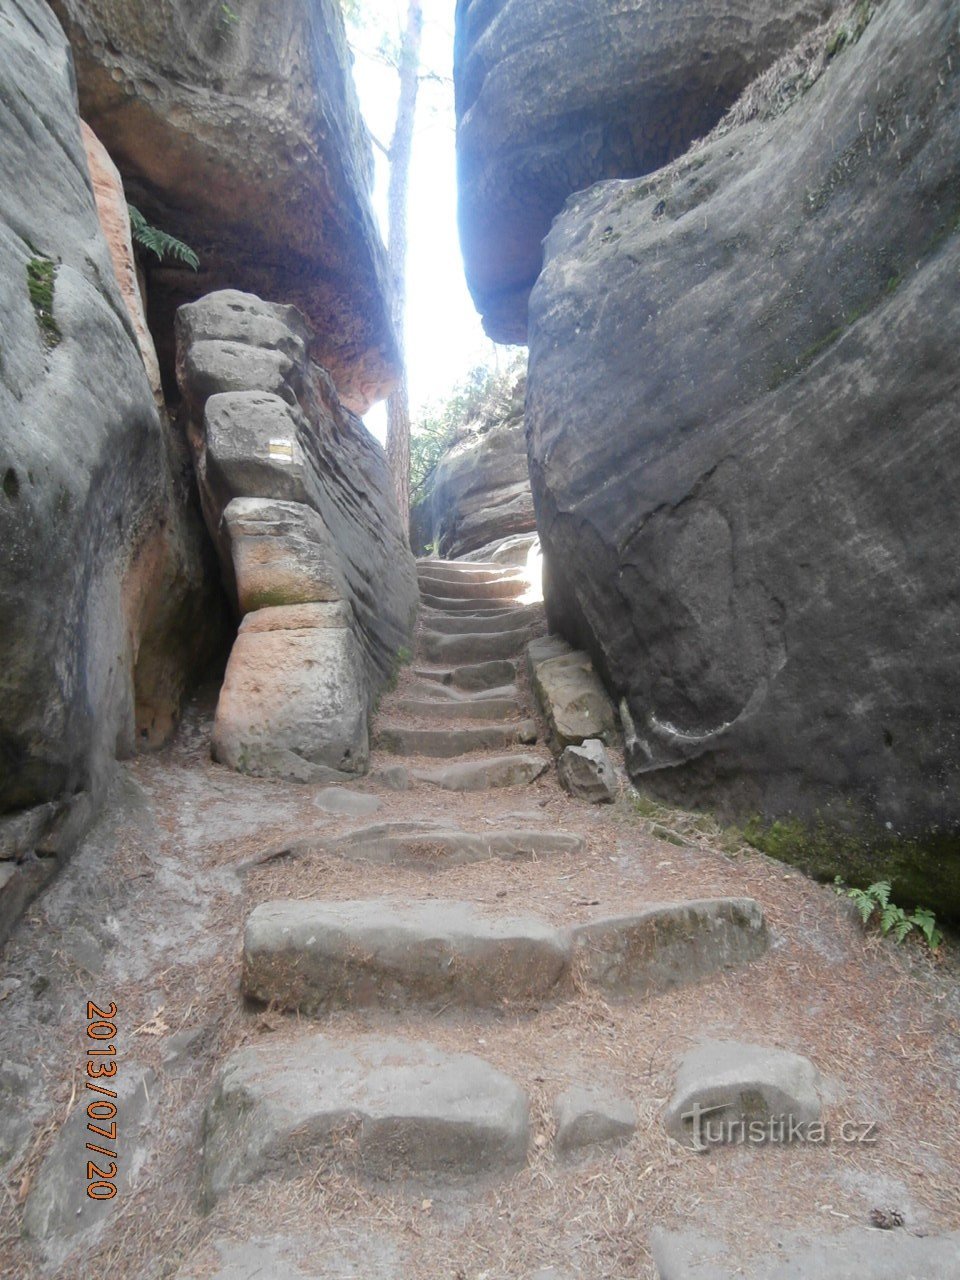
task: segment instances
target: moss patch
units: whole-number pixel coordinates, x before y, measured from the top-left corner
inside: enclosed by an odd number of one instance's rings
[[[49,349],[58,345],[62,339],[62,334],[54,316],[54,305],[56,281],[57,263],[44,255],[36,254],[28,261],[26,268],[27,284],[30,298],[43,339]]]

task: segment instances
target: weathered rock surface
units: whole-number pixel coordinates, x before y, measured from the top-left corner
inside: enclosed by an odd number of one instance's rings
[[[558,778],[565,790],[575,798],[591,803],[612,803],[616,799],[618,791],[617,779],[612,760],[603,743],[598,739],[589,739],[581,744],[565,748],[558,761]]]
[[[371,149],[358,110],[339,4],[332,0],[306,5],[289,2],[230,6],[171,0],[161,5],[144,0],[55,0],[54,6],[74,49],[82,112],[118,163],[134,204],[155,224],[190,243],[201,259],[201,273],[171,268],[151,272],[151,308],[154,331],[172,338],[173,315],[181,302],[218,288],[239,287],[296,304],[311,321],[317,361],[330,371],[344,400],[360,412],[386,392],[396,377],[397,351],[386,297],[384,252],[370,207]],[[173,352],[160,350],[172,370]]]
[[[473,761],[459,762],[439,768],[413,771],[416,778],[446,790],[461,791],[475,791],[493,788],[528,785],[542,775],[549,766],[547,761],[539,757],[525,754],[513,754]]]
[[[375,900],[346,902],[289,901],[261,904],[249,915],[245,932],[242,982],[245,995],[276,1006],[316,1014],[332,1009],[415,1004],[429,1007],[450,1005],[488,1007],[537,1003],[555,996],[569,965],[569,948],[557,931],[536,918],[484,917],[466,902],[400,902]]]
[[[774,8],[760,0],[652,5],[639,0],[592,0],[588,5],[569,0],[458,0],[455,64],[461,237],[468,283],[489,335],[499,342],[525,342],[528,296],[541,267],[541,243],[568,196],[602,179],[643,175],[684,152],[692,141],[707,132],[750,81],[833,7],[829,0],[791,0]]]
[[[569,746],[583,744],[588,738],[610,743],[616,732],[616,715],[610,697],[594,669],[588,654],[574,649],[559,637],[549,636],[527,645],[527,665],[534,692],[549,729],[551,746],[559,753]]]
[[[360,652],[348,612],[342,603],[270,607],[246,615],[231,653],[220,694],[213,731],[213,758],[242,772],[258,775],[274,774],[297,781],[323,780],[329,768],[348,773],[365,773],[369,761],[368,694]]]
[[[594,1145],[622,1142],[630,1138],[637,1128],[637,1112],[630,1100],[600,1088],[575,1085],[563,1092],[554,1103],[554,1116],[556,1124],[555,1147],[560,1154],[567,1155]]]
[[[585,979],[615,993],[644,995],[671,990],[757,958],[767,950],[768,936],[762,908],[752,899],[722,898],[651,907],[633,916],[597,920],[574,929],[574,943],[580,968]]]
[[[828,837],[822,858],[801,842],[793,856],[817,870],[893,878],[895,897],[933,902],[954,916],[960,912],[960,870],[954,850],[960,823],[960,692],[955,639],[960,620],[952,546],[960,518],[960,458],[953,444],[960,402],[956,379],[960,185],[960,50],[953,3],[892,0],[877,9],[858,42],[843,45],[814,84],[778,117],[739,125],[647,181],[604,184],[573,200],[550,234],[543,273],[532,296],[527,424],[535,495],[548,570],[547,615],[574,642],[586,648],[635,723],[630,770],[663,795],[867,832],[862,858]],[[931,840],[929,857],[902,842]]]
[[[354,832],[331,846],[332,850],[341,856],[354,860],[436,867],[454,866],[495,858],[517,861],[559,854],[583,853],[585,845],[582,837],[555,831],[498,830],[481,832],[471,832],[454,829],[438,824],[414,824],[401,822],[380,824]]]
[[[372,1037],[342,1042],[315,1035],[286,1046],[280,1061],[272,1044],[238,1050],[225,1064],[205,1113],[203,1187],[208,1207],[229,1189],[268,1176],[295,1176],[312,1163],[336,1157],[372,1175],[473,1175],[508,1171],[524,1163],[529,1139],[528,1101],[521,1089],[510,1079],[473,1055],[446,1054],[426,1044]]]
[[[466,694],[484,694],[511,684],[515,681],[517,672],[517,663],[507,660],[491,660],[477,663],[469,663],[442,671],[417,668],[415,673],[424,680],[437,683],[451,692],[462,691]]]
[[[219,553],[225,582],[245,620],[230,661],[215,730],[216,756],[239,769],[305,779],[316,777],[315,766],[364,772],[368,757],[368,712],[378,692],[394,673],[399,652],[408,643],[417,605],[415,566],[403,535],[383,452],[359,420],[343,408],[325,372],[309,360],[310,333],[303,318],[293,307],[268,303],[235,291],[224,291],[182,308],[178,314],[178,365],[205,517]]]
[[[114,757],[165,740],[176,720],[185,686],[216,640],[217,605],[207,596],[202,527],[194,510],[182,445],[160,420],[98,215],[74,98],[69,48],[47,5],[34,0],[2,5],[0,30],[0,308],[3,318],[0,398],[0,814],[37,809],[41,829],[14,843],[13,857],[32,859],[16,870],[4,868],[2,897],[22,905],[42,882],[32,856],[66,854],[81,835]]]
[[[378,746],[392,754],[413,755],[449,759],[474,751],[498,750],[508,747],[516,741],[517,723],[472,725],[468,727],[440,727],[414,728],[388,723],[380,724],[377,733]]]
[[[674,1093],[664,1116],[665,1129],[678,1141],[701,1150],[716,1141],[736,1141],[736,1125],[756,1125],[771,1135],[770,1124],[788,1124],[802,1133],[820,1119],[823,1082],[818,1071],[808,1059],[785,1050],[733,1042],[707,1042],[685,1055],[678,1072]]]
[[[508,405],[497,415],[466,425],[456,440],[441,457],[427,485],[425,495],[412,514],[412,524],[423,547],[434,546],[441,557],[454,559],[510,537],[535,531],[536,525],[528,467],[523,417],[525,378],[518,378]]]
[[[850,1280],[851,1276],[861,1280],[952,1280],[960,1271],[960,1233],[921,1238],[902,1231],[883,1231],[855,1228],[809,1244],[809,1233],[792,1233],[785,1242],[781,1231],[776,1234],[777,1260],[746,1266],[736,1252],[694,1231],[669,1232],[656,1228],[652,1234],[652,1251],[660,1280],[773,1280]]]

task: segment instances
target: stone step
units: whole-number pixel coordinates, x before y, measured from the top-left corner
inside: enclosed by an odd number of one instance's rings
[[[586,849],[582,837],[558,831],[516,830],[494,830],[482,832],[469,832],[433,823],[395,822],[379,824],[358,830],[328,846],[330,851],[350,860],[387,864],[428,866],[435,869],[493,859],[523,861],[564,854],[582,854]]]
[[[496,698],[475,699],[451,698],[405,698],[397,703],[398,710],[404,714],[425,719],[452,720],[473,720],[496,721],[519,715],[520,707],[516,697]]]
[[[467,706],[494,700],[510,700],[516,703],[520,702],[516,684],[509,684],[473,691],[461,690],[452,685],[443,684],[438,681],[421,677],[410,682],[406,687],[406,693],[409,698],[419,700],[449,702]]]
[[[378,745],[383,750],[395,755],[415,755],[446,759],[451,759],[471,752],[496,750],[516,744],[518,724],[514,723],[503,723],[455,728],[418,728],[388,723],[380,724],[378,732]]]
[[[287,1045],[255,1044],[236,1051],[225,1061],[205,1111],[202,1189],[204,1207],[210,1209],[229,1189],[270,1177],[298,1177],[331,1161],[378,1178],[421,1176],[476,1176],[510,1171],[525,1163],[530,1133],[528,1097],[513,1080],[473,1055],[443,1052],[428,1044],[370,1035],[342,1041],[314,1034]]]
[[[467,1007],[534,1006],[555,997],[569,970],[570,945],[560,932],[535,917],[487,917],[469,903],[449,901],[406,902],[375,899],[340,902],[292,900],[260,904],[248,917],[244,940],[242,988],[247,997],[281,1008],[315,1016],[336,1008],[389,1007]]]
[[[447,597],[438,596],[427,593],[421,593],[421,604],[424,608],[446,613],[456,613],[463,612],[490,615],[503,614],[518,606],[511,601],[497,600],[483,601],[475,598]]]
[[[492,614],[447,614],[440,611],[427,610],[421,611],[421,618],[425,626],[435,632],[446,634],[480,633],[515,630],[533,625],[543,618],[543,605],[531,605]]]
[[[445,790],[469,792],[508,787],[528,785],[549,769],[549,761],[530,754],[517,753],[482,760],[457,762],[438,768],[412,771],[412,777]]]
[[[417,561],[417,577],[440,578],[450,581],[463,581],[482,582],[499,581],[507,577],[512,579],[517,576],[517,569],[491,563],[466,563],[435,561]]]
[[[526,592],[529,587],[526,578],[521,575],[504,575],[493,581],[476,581],[460,574],[454,578],[444,578],[425,574],[420,575],[419,580],[421,595],[441,598],[468,599],[488,601],[512,600]]]
[[[419,638],[419,656],[431,663],[443,664],[510,659],[522,653],[530,637],[529,629],[488,633],[472,633],[448,636],[424,629]]]
[[[513,683],[516,679],[518,663],[505,659],[497,659],[476,663],[469,663],[437,670],[420,667],[414,668],[414,673],[418,678],[431,681],[466,692],[481,693]]]

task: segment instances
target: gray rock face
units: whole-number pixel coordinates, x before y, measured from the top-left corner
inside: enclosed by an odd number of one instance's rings
[[[184,445],[160,420],[97,213],[73,93],[69,48],[48,7],[35,0],[0,6],[0,309],[3,329],[0,388],[0,813],[39,808],[47,853],[66,853],[81,831],[68,819],[72,797],[96,796],[113,757],[166,740],[175,722],[189,672],[202,664],[216,634],[217,608],[204,593],[207,571],[193,495],[183,477]]]
[[[384,902],[376,900],[333,903],[298,901],[263,903],[248,918],[244,939],[243,988],[248,997],[313,1014],[340,1007],[423,1005],[497,1007],[506,999],[512,1005],[538,1003],[555,995],[568,967],[569,949],[556,930],[534,918],[486,917],[464,902]]]
[[[613,705],[587,654],[573,649],[558,637],[550,636],[532,642],[527,646],[527,665],[535,695],[548,725],[551,745],[558,752],[571,745],[580,745],[590,738],[610,742],[616,732],[616,717]]]
[[[383,452],[359,421],[343,408],[325,372],[309,360],[310,333],[294,307],[265,303],[250,295],[228,290],[182,308],[178,314],[178,366],[205,518],[219,553],[225,582],[245,620],[230,660],[215,729],[216,757],[238,769],[305,780],[318,779],[317,768],[363,772],[368,762],[368,712],[374,698],[393,673],[399,651],[408,642],[418,600],[414,563],[403,535]]]
[[[442,557],[453,559],[509,537],[534,531],[536,526],[527,459],[523,415],[525,380],[519,379],[510,408],[503,418],[477,424],[478,429],[468,430],[443,454],[430,480],[425,497],[412,514],[413,524],[424,546],[433,544]]]
[[[173,269],[152,273],[153,327],[160,337],[171,333],[175,308],[200,292],[235,286],[295,303],[312,322],[317,360],[330,371],[344,399],[360,412],[387,389],[396,377],[397,353],[386,296],[384,252],[368,200],[373,160],[356,101],[340,8],[336,1],[242,5],[237,11],[176,0],[159,5],[146,0],[56,0],[54,6],[74,49],[82,112],[120,167],[132,200],[153,223],[186,240],[201,257],[202,274]],[[172,367],[172,350],[161,341],[157,344],[162,363]]]
[[[232,1186],[247,1184],[266,1175],[293,1176],[320,1159],[338,1158],[372,1175],[474,1175],[508,1171],[524,1163],[529,1139],[528,1101],[521,1089],[510,1079],[473,1055],[443,1053],[429,1045],[373,1037],[341,1042],[314,1035],[287,1046],[279,1062],[273,1046],[256,1046],[237,1051],[224,1066],[205,1114],[203,1188],[208,1207]]]
[[[677,1077],[675,1090],[663,1120],[669,1134],[686,1145],[702,1151],[715,1143],[742,1141],[738,1126],[755,1126],[769,1141],[786,1140],[776,1137],[776,1125],[787,1123],[805,1133],[820,1119],[823,1084],[820,1074],[809,1060],[791,1052],[768,1047],[727,1042],[709,1042],[684,1056]]]
[[[660,1280],[734,1280],[741,1277],[752,1280],[851,1280],[953,1280],[960,1271],[960,1233],[920,1238],[901,1231],[880,1231],[855,1228],[810,1245],[808,1237],[793,1236],[785,1242],[781,1231],[776,1236],[778,1254],[786,1254],[773,1262],[759,1262],[747,1269],[732,1250],[693,1231],[674,1233],[655,1228],[652,1234],[652,1251]]]
[[[655,6],[639,0],[458,0],[455,66],[461,238],[468,282],[489,335],[499,342],[525,341],[528,296],[541,267],[541,243],[568,196],[602,179],[638,176],[661,167],[709,130],[749,82],[833,7],[829,0],[795,0],[773,7],[761,0],[725,0],[707,5],[698,0]]]
[[[959,403],[955,372],[960,300],[957,294],[960,108],[955,12],[950,0],[895,0],[877,9],[859,42],[841,48],[818,81],[777,118],[738,126],[647,181],[603,184],[573,200],[549,236],[545,268],[531,299],[531,362],[527,411],[534,489],[548,569],[547,613],[572,641],[586,647],[635,722],[630,771],[664,796],[864,829],[875,850],[859,872],[893,877],[897,893],[960,912],[960,877],[949,847],[926,859],[896,846],[884,860],[884,838],[943,839],[960,829],[960,695],[955,639],[960,620],[952,545],[960,519],[960,458],[954,445]],[[842,852],[820,871],[843,870]]]
[[[631,1137],[637,1126],[636,1109],[629,1100],[602,1089],[576,1085],[567,1090],[557,1098],[554,1107],[556,1126],[555,1144],[558,1152],[567,1155],[591,1146],[625,1141]]]
[[[612,803],[617,797],[617,779],[611,758],[604,745],[599,739],[589,739],[579,745],[565,747],[558,761],[558,775],[561,785],[575,798],[591,803]]]
[[[651,907],[636,915],[597,920],[574,929],[573,940],[583,978],[613,993],[645,995],[671,990],[760,957],[768,947],[768,934],[761,907],[751,899],[722,898]]]

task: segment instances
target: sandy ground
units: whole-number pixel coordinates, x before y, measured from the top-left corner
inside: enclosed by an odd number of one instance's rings
[[[591,1280],[643,1280],[654,1275],[648,1244],[651,1227],[692,1227],[726,1239],[742,1260],[767,1255],[788,1232],[820,1236],[868,1221],[874,1208],[897,1209],[909,1231],[927,1234],[960,1227],[960,1025],[956,953],[948,945],[937,962],[911,944],[898,949],[866,933],[830,889],[756,853],[703,817],[639,802],[628,790],[614,806],[590,809],[559,791],[553,770],[529,787],[460,796],[424,786],[400,793],[363,780],[356,789],[381,801],[374,817],[336,818],[317,806],[318,788],[239,777],[208,759],[214,691],[197,698],[171,746],[122,768],[107,812],[86,846],[24,920],[0,961],[0,1060],[27,1067],[30,1086],[12,1102],[21,1148],[2,1173],[0,1277],[96,1275],[103,1279],[213,1276],[230,1241],[270,1240],[308,1275],[416,1280],[525,1280],[542,1267]],[[238,990],[243,918],[256,903],[275,898],[440,897],[563,923],[622,913],[655,902],[727,894],[754,896],[765,909],[773,941],[768,955],[740,971],[643,1002],[611,1002],[590,991],[536,1011],[343,1012],[313,1023],[244,1004]],[[218,1067],[232,1047],[254,1041],[275,1047],[317,1028],[335,1037],[374,1029],[479,1054],[514,1077],[530,1094],[536,1135],[527,1167],[510,1179],[470,1185],[367,1184],[335,1167],[310,1168],[236,1192],[205,1217],[198,1206],[202,1111]],[[42,1162],[79,1098],[87,999],[118,1004],[119,1070],[154,1069],[151,1121],[136,1142],[141,1166],[133,1185],[109,1204],[94,1230],[46,1254],[21,1239],[22,1208]],[[685,1151],[665,1138],[661,1119],[681,1056],[703,1038],[737,1039],[790,1049],[809,1056],[829,1081],[825,1118],[834,1139],[825,1145]],[[517,826],[581,833],[584,854],[433,870],[346,862],[330,846],[338,836],[370,822],[439,819],[473,831]],[[552,1150],[552,1100],[573,1082],[601,1082],[633,1099],[641,1124],[631,1143],[564,1164]],[[877,1125],[870,1145],[838,1141],[842,1121]],[[256,864],[260,854],[294,844],[305,846],[303,854]],[[413,678],[409,670],[382,709],[384,718]],[[374,756],[373,769],[398,763],[396,757]]]

